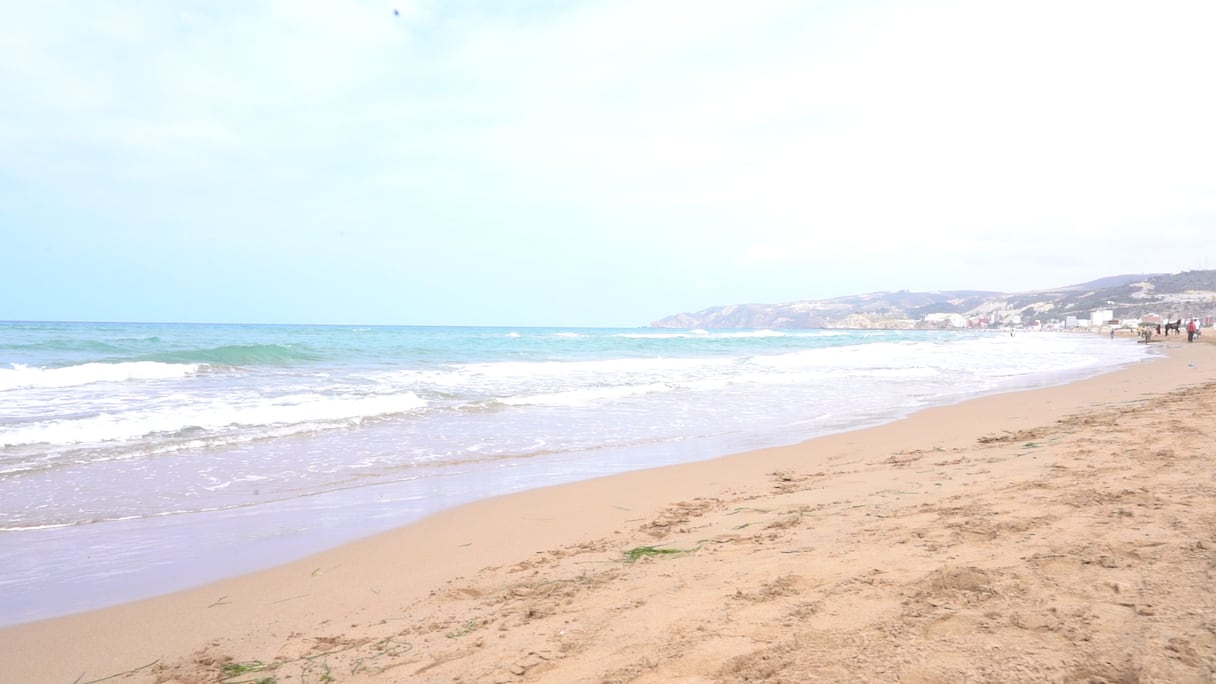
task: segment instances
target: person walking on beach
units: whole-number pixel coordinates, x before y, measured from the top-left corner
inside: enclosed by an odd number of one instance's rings
[[[1196,327],[1195,320],[1191,319],[1188,323],[1187,328],[1188,342],[1193,342],[1196,332]]]

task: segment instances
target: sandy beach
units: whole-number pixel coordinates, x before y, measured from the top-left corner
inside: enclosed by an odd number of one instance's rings
[[[1216,475],[1212,428],[1216,405],[1216,344],[1156,341],[1166,357],[1064,386],[998,395],[926,411],[883,426],[710,461],[620,475],[487,500],[278,568],[136,603],[0,630],[0,673],[13,682],[767,682],[1211,682],[1216,672]]]

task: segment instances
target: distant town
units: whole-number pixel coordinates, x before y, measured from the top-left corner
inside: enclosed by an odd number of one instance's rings
[[[763,328],[782,329],[967,329],[1004,328],[1034,330],[1137,329],[1143,325],[1157,326],[1181,320],[1184,325],[1192,319],[1207,329],[1216,325],[1216,270],[1206,270],[1164,274],[1132,274],[1113,276],[1071,286],[1017,293],[965,290],[926,292],[881,292],[817,300],[806,300],[776,304],[742,304],[712,307],[695,312],[677,314],[652,322],[651,327],[695,329]]]
[[[1130,318],[1118,318],[1114,309],[1096,309],[1087,317],[1070,315],[1060,318],[1025,320],[1020,312],[995,311],[981,316],[965,317],[958,314],[927,314],[922,321],[906,327],[915,328],[945,328],[964,329],[987,328],[1011,328],[1035,330],[1096,329],[1124,328],[1134,329],[1144,325],[1163,326],[1170,322],[1180,322],[1184,325],[1191,320],[1196,320],[1202,327],[1213,327],[1216,323],[1216,314],[1184,316],[1180,314],[1173,317],[1152,313]],[[1209,311],[1216,303],[1205,301]]]

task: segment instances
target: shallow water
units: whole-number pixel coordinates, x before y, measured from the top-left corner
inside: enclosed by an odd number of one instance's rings
[[[490,496],[634,469],[719,456],[891,420],[923,407],[951,403],[982,394],[1053,384],[1113,369],[1146,357],[1145,346],[1088,335],[902,331],[666,331],[646,329],[554,329],[1,323],[0,336],[0,625],[132,600],[275,564],[406,523],[447,507]]]

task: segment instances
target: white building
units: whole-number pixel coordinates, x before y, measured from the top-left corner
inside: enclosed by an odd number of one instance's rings
[[[931,313],[926,315],[924,319],[926,323],[937,325],[942,325],[955,328],[967,328],[967,319],[962,315],[955,313]]]

